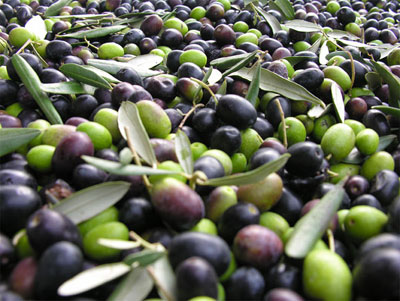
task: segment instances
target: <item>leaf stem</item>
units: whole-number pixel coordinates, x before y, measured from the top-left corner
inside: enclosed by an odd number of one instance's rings
[[[128,127],[125,126],[124,129],[126,134],[128,147],[131,151],[133,155],[134,162],[139,166],[141,166],[140,158],[139,157],[132,143],[132,141],[130,137]],[[142,177],[147,190],[150,193],[152,185],[151,184],[149,181],[148,177],[145,175],[142,176]]]
[[[16,53],[17,54],[19,54],[32,42],[31,39],[28,39],[20,48]]]
[[[287,136],[286,125],[285,118],[283,110],[281,105],[279,101],[280,100],[275,99],[275,103],[277,106],[279,110],[282,124],[283,132],[283,143],[286,149],[288,146]]]
[[[154,245],[145,240],[139,235],[133,231],[131,230],[129,233],[130,238],[140,243],[144,248],[149,249],[155,251],[157,250],[157,247]]]
[[[218,101],[214,93],[208,85],[201,81],[195,78],[191,77],[190,79],[194,81],[200,85],[208,91],[213,98],[216,103],[217,105],[218,103]]]
[[[165,289],[160,282],[156,276],[154,270],[151,266],[150,266],[146,268],[150,276],[153,280],[155,284],[158,288],[163,294],[166,298],[167,301],[174,301],[174,300],[173,296],[170,295],[168,291],[165,290]]]
[[[334,235],[331,229],[327,229],[327,232],[326,232],[328,239],[329,249],[333,252],[335,252],[335,248]]]
[[[183,129],[182,128],[189,117],[197,108],[205,106],[202,104],[198,104],[194,106],[193,105],[192,109],[187,112],[181,122],[178,127],[179,129]]]

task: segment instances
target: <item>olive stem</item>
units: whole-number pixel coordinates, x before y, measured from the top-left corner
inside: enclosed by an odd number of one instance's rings
[[[201,81],[195,78],[191,77],[190,79],[194,81],[200,85],[208,91],[213,98],[216,103],[217,105],[218,103],[218,101],[214,93],[208,85]]]
[[[284,113],[282,107],[280,103],[277,99],[275,99],[275,103],[277,106],[279,110],[282,124],[283,132],[283,143],[286,149],[288,146],[287,136],[286,125]]]
[[[332,252],[335,252],[335,248],[334,237],[333,233],[331,229],[327,229],[327,234],[328,238],[329,248]]]
[[[327,174],[332,177],[340,176],[339,175],[339,174],[332,171],[328,169],[327,170]]]
[[[141,166],[140,158],[139,157],[132,143],[129,133],[128,129],[125,125],[124,129],[127,139],[127,144],[133,155],[134,162],[139,166]],[[149,194],[152,186],[148,179],[147,175],[142,175],[143,180],[147,190],[148,190]]]
[[[32,42],[31,39],[28,39],[21,47],[16,53],[17,54],[19,54]]]
[[[93,48],[97,50],[100,49],[89,42],[91,41],[88,41],[87,39],[85,35],[84,40],[87,44],[88,46]]]
[[[154,269],[154,268],[150,266],[146,268],[150,276],[153,280],[155,284],[158,288],[162,292],[165,297],[167,301],[174,301],[175,299],[170,294],[168,291],[166,291],[158,279],[155,274]]]
[[[47,63],[41,56],[33,45],[32,44],[34,43],[31,43],[32,48],[36,55],[42,63],[42,65],[46,68],[50,66]]]
[[[196,105],[190,110],[185,114],[185,116],[181,122],[178,127],[179,129],[183,129],[182,128],[189,117],[195,110],[197,108],[205,106],[202,104],[198,104]]]
[[[133,231],[130,231],[129,234],[130,238],[140,243],[144,248],[152,250],[157,250],[157,247],[154,245],[150,243],[143,239],[143,238]]]

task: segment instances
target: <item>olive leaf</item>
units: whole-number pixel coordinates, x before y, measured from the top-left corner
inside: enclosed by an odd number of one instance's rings
[[[153,279],[149,275],[145,268],[141,267],[136,267],[129,272],[120,282],[110,295],[107,300],[110,301],[140,301],[145,299],[151,291],[154,286]]]
[[[326,59],[328,60],[335,56],[342,56],[347,59],[349,59],[350,58],[348,52],[342,51],[334,51],[336,52],[332,52],[326,55]],[[352,55],[353,59],[358,61],[365,65],[372,67],[372,64],[368,61],[366,60],[358,54],[356,53],[352,53]]]
[[[24,128],[0,128],[0,157],[4,155],[12,152],[16,150],[20,147],[28,143],[36,137],[42,132],[38,129]]]
[[[104,71],[110,74],[111,74],[115,75],[119,70],[123,68],[127,69],[131,69],[137,72],[142,77],[147,77],[156,75],[161,74],[161,72],[148,69],[147,69],[142,65],[141,64],[139,68],[131,62],[133,59],[127,62],[120,62],[112,60],[90,59],[88,61],[88,65],[95,67]],[[157,60],[156,61],[151,64],[155,64]],[[154,65],[155,66],[158,64]]]
[[[49,7],[46,10],[44,15],[46,18],[51,16],[55,16],[58,15],[59,11],[65,6],[67,6],[74,0],[58,0]]]
[[[25,59],[18,54],[14,54],[11,58],[11,61],[18,75],[23,83],[42,111],[45,115],[49,122],[53,124],[63,124],[61,117],[46,93],[41,89],[41,83],[39,78],[37,74],[34,70],[28,63]]]
[[[255,5],[253,7],[258,14],[264,19],[271,28],[273,34],[274,34],[278,31],[281,30],[281,26],[279,22],[272,14],[268,13],[264,10]]]
[[[316,40],[307,50],[308,51],[315,53],[317,53],[320,48],[320,45],[322,41],[322,36]]]
[[[76,275],[62,284],[58,289],[58,294],[61,296],[71,296],[79,294],[90,290],[126,274],[131,270],[131,267],[121,262],[106,264],[100,265],[90,269],[84,271]]]
[[[384,67],[379,63],[372,61],[372,63],[375,69],[383,79],[389,86],[389,94],[390,92],[389,102],[390,106],[397,108],[399,108],[400,106],[400,78],[396,76]]]
[[[226,94],[227,88],[227,82],[225,79],[219,88],[217,92],[217,94],[224,95]]]
[[[330,31],[324,34],[328,35],[326,36],[328,37],[335,40],[340,39],[347,38],[353,40],[358,40],[360,39],[356,36],[348,32],[340,30],[335,29],[331,31]]]
[[[161,251],[157,250],[149,250],[145,249],[145,250],[135,253],[129,255],[124,258],[123,262],[128,265],[133,265],[136,261],[140,266],[144,267],[149,265],[153,263],[162,257],[166,254],[165,250]]]
[[[364,155],[363,155],[359,152],[357,148],[353,148],[349,155],[341,161],[342,163],[355,164],[361,164],[364,160]]]
[[[269,175],[277,171],[283,167],[286,163],[290,156],[291,155],[287,153],[282,155],[277,159],[267,163],[253,170],[244,173],[236,174],[224,177],[210,179],[198,184],[203,185],[215,186],[232,185],[244,185],[256,183],[262,180]]]
[[[131,164],[125,164],[113,161],[107,160],[102,159],[89,156],[82,156],[82,159],[86,162],[96,167],[109,173],[123,176],[146,175],[168,175],[179,174],[179,172],[165,170]]]
[[[375,48],[382,49],[382,51],[380,51],[380,59],[384,59],[385,58],[394,50],[399,48],[400,47],[400,43],[397,43],[393,45],[389,44],[385,44],[376,46]]]
[[[249,86],[246,98],[254,107],[256,107],[257,97],[258,99],[260,81],[261,67],[260,61],[258,60],[254,66],[252,68],[256,69],[255,70],[255,75]]]
[[[307,59],[310,59],[310,57],[304,56],[291,56],[283,58],[286,60],[293,66]]]
[[[55,15],[51,16],[53,20],[54,19],[80,19],[84,20],[99,19],[104,19],[111,18],[115,15],[109,12],[102,12],[104,13],[95,14],[91,14],[73,15]]]
[[[293,7],[289,0],[270,0],[269,3],[270,8],[274,9],[280,12],[285,19],[288,20],[293,20],[295,16]]]
[[[322,27],[317,24],[303,20],[292,20],[284,23],[284,25],[290,29],[297,30],[295,31],[307,33],[316,32],[320,32]]]
[[[382,78],[377,72],[368,72],[365,76],[368,86],[372,91],[377,89],[377,88],[381,87],[383,83]]]
[[[24,27],[30,31],[32,33],[39,39],[37,40],[43,40],[45,37],[47,33],[46,25],[45,24],[43,20],[40,16],[36,15],[37,16],[34,16],[26,23]]]
[[[343,123],[345,118],[345,109],[343,97],[342,95],[340,86],[335,82],[332,82],[331,89],[331,93],[335,110],[339,120]]]
[[[130,64],[139,70],[144,69],[149,69],[154,67],[160,64],[163,60],[162,56],[151,54],[144,54],[146,55],[141,55],[134,58],[128,61],[128,64]]]
[[[328,63],[328,59],[326,57],[329,53],[329,49],[327,45],[328,41],[326,39],[322,45],[320,49],[319,58],[319,60],[320,64],[325,65]]]
[[[114,26],[100,27],[98,28],[81,31],[76,32],[67,34],[59,35],[60,37],[64,38],[89,39],[93,39],[107,36],[118,32],[123,30],[124,29],[128,27],[124,25],[112,25]]]
[[[194,166],[192,153],[190,143],[190,141],[186,134],[181,130],[176,131],[175,140],[175,150],[178,160],[184,171],[186,173],[190,175],[193,173]]]
[[[336,185],[334,188],[324,195],[320,202],[305,215],[296,222],[294,229],[285,246],[285,252],[288,257],[300,259],[305,257],[315,244],[322,236],[341,204],[344,194],[344,190],[340,185]]]
[[[210,77],[212,73],[214,68],[211,66],[209,67],[202,80],[203,83],[207,84]]]
[[[243,60],[251,55],[251,54],[247,53],[245,54],[233,55],[231,56],[219,58],[215,59],[210,62],[210,66],[212,66],[217,68],[220,70],[226,70],[237,64]]]
[[[109,82],[101,76],[95,72],[84,67],[80,65],[71,63],[67,63],[62,65],[59,69],[63,74],[76,80],[83,83],[94,86],[94,87],[110,89],[112,88]]]
[[[170,301],[177,300],[177,294],[176,277],[174,272],[168,259],[167,255],[164,256],[151,265],[147,267],[147,270],[154,281],[157,289],[158,293],[162,299],[162,300],[166,300]]]
[[[372,109],[376,109],[382,111],[383,113],[391,115],[397,118],[400,118],[400,110],[399,108],[395,108],[388,106],[380,105],[378,106],[372,106]]]
[[[258,51],[256,50],[255,50],[237,63],[227,70],[222,74],[222,77],[225,77],[245,67],[250,63],[252,62]]]
[[[382,151],[386,149],[386,147],[387,147],[396,139],[396,135],[392,134],[388,135],[387,135],[379,137],[379,144],[377,150],[378,151]]]
[[[113,239],[101,238],[97,240],[97,242],[98,244],[106,247],[121,250],[126,250],[136,248],[140,246],[141,244],[140,242],[128,241],[127,240]]]
[[[207,81],[209,85],[212,85],[218,82],[219,82],[222,77],[222,73],[218,70],[212,67],[208,68],[212,70],[210,75]]]
[[[69,218],[76,224],[83,222],[98,214],[117,203],[126,193],[130,187],[130,183],[121,181],[117,181],[113,182],[107,182],[88,187],[72,194],[55,205],[52,209],[67,216]]]
[[[134,147],[139,156],[141,156],[150,166],[154,168],[157,166],[157,162],[154,151],[152,147],[150,142],[149,137],[140,118],[137,106],[133,103],[128,101],[123,101],[118,111],[118,126],[122,136],[126,140],[128,140],[127,134],[131,140]],[[124,130],[127,129],[127,132]]]
[[[79,82],[75,81],[70,81],[66,82],[52,83],[41,84],[41,88],[44,92],[56,94],[82,94],[86,93],[85,89],[84,88]]]
[[[110,74],[104,71],[93,66],[86,66],[88,65],[84,66],[83,67],[96,73],[102,77],[107,81],[110,83],[117,83],[122,82]]]
[[[265,91],[274,92],[293,100],[300,101],[307,101],[325,107],[325,105],[323,101],[314,95],[302,86],[296,83],[282,77],[273,72],[268,70],[264,68],[261,68],[260,89]],[[238,76],[247,80],[251,82],[254,76],[255,70],[250,68],[243,68],[230,75],[233,76]]]

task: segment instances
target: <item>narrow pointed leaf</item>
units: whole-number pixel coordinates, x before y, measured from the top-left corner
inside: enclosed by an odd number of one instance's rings
[[[257,53],[257,51],[253,51],[252,53],[248,54],[245,58],[241,60],[233,66],[227,70],[222,74],[222,77],[225,77],[245,67],[253,60]]]
[[[29,92],[35,100],[38,105],[50,123],[55,124],[63,124],[61,117],[46,93],[41,89],[41,83],[39,77],[32,67],[28,63],[27,61],[18,54],[14,54],[11,59],[13,65],[15,70]]]
[[[397,43],[393,45],[389,44],[378,45],[376,48],[380,49],[382,45],[382,47],[386,45],[388,46],[384,48],[382,48],[380,59],[382,59],[386,57],[394,50],[400,47],[400,43]]]
[[[303,56],[291,56],[283,58],[286,60],[293,66],[307,59],[309,59],[309,57]]]
[[[102,27],[81,31],[76,32],[62,35],[60,35],[60,37],[65,38],[87,39],[91,39],[103,37],[113,34],[114,34],[128,27],[124,25],[112,25],[114,26]]]
[[[341,90],[338,84],[334,82],[333,82],[331,86],[331,93],[335,110],[338,118],[342,124],[344,121],[345,110],[344,101],[342,95]]]
[[[12,152],[18,149],[19,147],[28,143],[41,133],[41,131],[37,129],[25,128],[2,128],[0,131],[0,157],[4,155]]]
[[[347,38],[353,40],[358,40],[360,39],[356,36],[350,33],[345,31],[335,29],[331,31],[326,33],[326,34],[328,37],[337,40],[335,39],[340,39]]]
[[[211,61],[210,64],[210,65],[219,69],[220,70],[226,70],[230,68],[241,61],[249,56],[251,54],[245,53],[247,54],[242,54],[225,57],[216,59]]]
[[[381,87],[383,82],[381,76],[376,72],[368,72],[365,76],[365,78],[367,82],[369,88],[373,91],[378,88]]]
[[[58,1],[54,3],[49,7],[47,9],[44,15],[46,17],[54,16],[58,15],[59,11],[65,6],[67,6],[74,0],[58,0]]]
[[[58,289],[58,294],[61,296],[71,296],[79,294],[85,292],[117,278],[127,273],[131,270],[131,267],[121,262],[116,263],[106,264],[97,266],[93,268],[84,271],[78,274],[72,278],[62,284]]]
[[[190,141],[186,134],[181,130],[176,131],[175,142],[175,149],[178,160],[183,169],[187,174],[191,175],[193,172],[194,165],[193,160],[190,143]]]
[[[110,248],[121,250],[126,250],[136,248],[140,246],[141,245],[140,242],[129,241],[116,239],[111,239],[101,238],[96,242],[100,245]]]
[[[138,72],[141,77],[145,77],[157,75],[161,73],[161,72],[148,69],[141,67],[140,69],[131,63],[125,62],[120,62],[112,60],[90,59],[88,61],[88,65],[93,66],[104,71],[114,75],[121,69],[124,68],[135,70],[137,72]]]
[[[396,76],[380,64],[376,62],[372,62],[373,65],[375,69],[383,79],[389,86],[389,90],[390,94],[389,101],[390,106],[397,108],[399,108],[400,106],[400,78]]]
[[[359,152],[357,148],[353,148],[353,149],[348,156],[341,161],[341,162],[351,164],[361,164],[364,160],[364,155],[363,155]]]
[[[162,257],[166,254],[165,251],[144,250],[143,251],[136,253],[131,254],[125,257],[123,261],[126,265],[131,265],[136,262],[141,266],[148,266],[148,265],[153,263],[157,260]]]
[[[283,167],[286,163],[290,156],[290,154],[282,154],[279,158],[261,166],[255,169],[244,173],[231,175],[229,176],[218,178],[210,179],[200,184],[203,185],[217,186],[230,185],[244,185],[256,183],[262,180],[269,175],[277,171]]]
[[[246,98],[255,108],[257,100],[260,88],[259,89],[260,83],[261,66],[260,61],[257,61],[255,65],[251,68],[255,68],[254,77],[250,84],[246,97]]]
[[[269,3],[271,8],[280,11],[284,18],[288,20],[293,20],[295,16],[294,14],[294,10],[292,4],[287,0],[273,0],[275,1],[270,0]]]
[[[317,32],[321,31],[321,27],[318,25],[314,23],[303,20],[292,20],[291,21],[287,21],[284,25],[290,29],[297,30],[295,31],[302,32]]]
[[[36,36],[39,40],[43,40],[45,37],[47,33],[46,25],[45,24],[43,20],[40,16],[36,15],[37,16],[34,16],[23,26]]]
[[[322,37],[318,38],[307,50],[313,52],[313,53],[317,53],[320,48],[321,40],[322,42]]]
[[[313,118],[318,118],[333,111],[333,104],[331,103],[324,108],[318,105],[312,107],[307,113],[308,117]]]
[[[312,103],[321,105],[322,107],[326,107],[323,101],[311,93],[306,89],[300,85],[282,77],[264,68],[261,68],[260,89],[267,91],[274,92],[293,100],[300,101],[308,101]],[[242,69],[230,75],[238,76],[252,82],[254,75],[254,70],[250,68],[242,68]]]
[[[110,74],[104,71],[93,66],[83,66],[87,69],[92,71],[96,73],[102,77],[107,81],[110,83],[117,83],[122,82]]]
[[[125,128],[128,128],[128,133],[136,151],[150,166],[154,167],[157,165],[157,161],[147,133],[141,120],[139,114],[136,104],[126,101],[121,103],[121,105],[118,111],[118,124],[121,134],[126,141],[127,139]]]
[[[146,268],[153,279],[157,289],[158,293],[162,300],[166,300],[170,301],[177,300],[177,294],[176,277],[174,272],[170,264],[167,256],[165,255],[160,259],[150,266]]]
[[[301,259],[305,257],[314,246],[318,239],[320,239],[340,206],[344,193],[344,189],[338,185],[324,195],[320,202],[297,222],[291,235],[285,246],[285,252],[288,257]]]
[[[377,151],[382,151],[386,149],[393,141],[395,138],[396,140],[396,135],[392,134],[388,135],[387,135],[379,137],[379,143]]]
[[[67,81],[69,82],[49,83],[45,84],[41,83],[41,89],[46,92],[48,93],[59,94],[82,94],[86,93],[86,92],[84,88],[79,82],[73,81]]]
[[[52,209],[65,215],[71,219],[76,224],[83,222],[98,214],[117,203],[126,193],[130,187],[130,183],[121,181],[114,182],[107,182],[86,188],[74,193],[55,205]]]
[[[328,63],[328,59],[326,57],[329,53],[329,49],[327,45],[328,41],[325,41],[322,45],[320,49],[319,60],[320,64],[326,65]]]
[[[218,82],[219,82],[222,77],[222,73],[218,70],[214,68],[212,66],[209,68],[212,68],[212,71],[207,81],[209,85],[212,85]]]
[[[400,118],[400,110],[399,108],[395,108],[387,106],[380,105],[378,106],[373,106],[372,109],[376,109],[382,111],[383,113],[391,115],[395,117]]]
[[[164,59],[160,56],[152,54],[144,54],[146,55],[141,55],[133,58],[127,62],[139,70],[142,69],[149,69],[154,67],[160,64],[163,60]]]
[[[59,69],[63,74],[76,80],[83,83],[94,86],[94,87],[110,89],[112,88],[109,82],[95,72],[84,67],[85,66],[69,63],[61,66]]]
[[[112,13],[108,12],[104,12],[100,14],[94,14],[96,15],[91,14],[73,15],[56,15],[52,16],[52,18],[57,19],[72,19],[70,18],[79,19],[89,20],[94,19],[102,19],[109,18],[114,16]]]
[[[262,9],[254,5],[254,8],[257,12],[268,24],[271,28],[271,29],[274,34],[278,31],[281,30],[281,26],[279,22],[274,16]]]
[[[113,291],[111,295],[108,297],[107,301],[141,301],[145,299],[151,291],[154,285],[154,283],[152,279],[149,275],[145,268],[141,267],[135,267],[129,274],[124,277]]]
[[[227,90],[227,82],[225,79],[219,88],[217,92],[217,94],[225,95]]]
[[[89,156],[82,156],[82,159],[86,162],[96,167],[109,173],[123,176],[146,175],[170,175],[177,174],[177,172],[159,169],[151,168],[151,167],[128,164],[128,165],[121,163],[102,159]]]

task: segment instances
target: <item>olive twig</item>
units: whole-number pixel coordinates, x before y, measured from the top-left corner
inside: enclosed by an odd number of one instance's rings
[[[27,46],[31,44],[32,40],[31,42],[31,39],[28,39],[21,47],[16,53],[16,54],[20,54]]]
[[[34,52],[38,57],[42,64],[45,68],[49,67],[49,65],[47,63],[39,53],[33,45],[35,43],[33,42],[32,41],[31,45]]]
[[[202,104],[198,104],[196,105],[190,110],[186,113],[183,119],[179,125],[178,128],[180,129],[182,128],[189,117],[197,108],[205,106]]]
[[[144,248],[156,251],[157,250],[157,246],[155,245],[150,243],[144,239],[139,235],[133,231],[130,231],[129,234],[130,238],[141,244]]]
[[[274,99],[275,103],[277,106],[278,107],[281,119],[283,132],[283,143],[286,149],[288,146],[287,135],[285,118],[284,113],[282,107],[280,103],[277,99]]]
[[[124,129],[127,139],[127,144],[133,155],[134,162],[139,166],[141,166],[140,158],[139,157],[132,143],[129,133],[128,129],[125,125]],[[150,193],[152,185],[151,184],[147,176],[148,175],[142,175],[143,180],[147,190]]]
[[[162,292],[165,297],[167,301],[173,301],[175,300],[173,296],[171,296],[169,292],[164,289],[164,288],[158,279],[155,274],[154,269],[154,268],[150,266],[145,269],[149,272],[148,273],[153,280],[155,284],[158,288]]]
[[[190,79],[194,81],[200,85],[208,91],[213,98],[216,104],[218,104],[218,101],[214,93],[208,85],[201,81],[195,78],[191,77]]]
[[[333,233],[331,229],[327,229],[327,230],[326,234],[327,233],[329,248],[332,252],[335,252],[335,248],[334,237]]]
[[[87,40],[86,36],[85,35],[84,40],[87,44],[88,46],[93,48],[97,50],[98,50],[98,47],[97,47],[90,43],[91,42]]]

